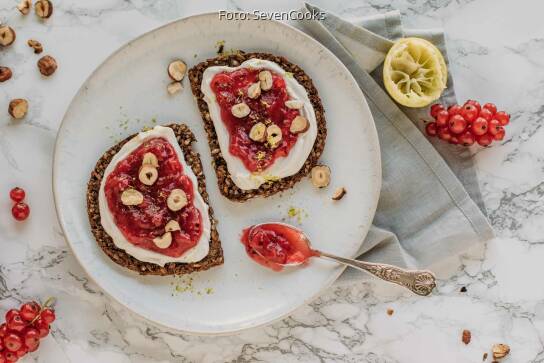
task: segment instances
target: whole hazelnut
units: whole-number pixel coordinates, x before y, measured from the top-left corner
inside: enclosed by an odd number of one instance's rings
[[[57,64],[56,60],[52,57],[48,55],[46,55],[38,60],[38,63],[37,63],[40,73],[45,76],[50,76],[55,72],[57,68]]]
[[[12,77],[12,72],[10,68],[8,67],[0,66],[0,82],[4,82],[8,80]]]

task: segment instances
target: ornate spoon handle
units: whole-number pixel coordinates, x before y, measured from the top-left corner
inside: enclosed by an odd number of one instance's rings
[[[366,271],[383,280],[397,284],[404,287],[421,296],[428,296],[436,286],[435,276],[432,272],[425,270],[406,270],[392,265],[366,262],[357,260],[340,257],[323,252],[317,251],[321,257],[325,257],[355,268]]]

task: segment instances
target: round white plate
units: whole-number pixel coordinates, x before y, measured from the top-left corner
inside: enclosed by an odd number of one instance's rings
[[[53,165],[53,186],[58,216],[66,237],[78,260],[89,275],[105,292],[136,313],[156,323],[188,333],[203,334],[229,333],[264,324],[287,315],[316,296],[339,276],[343,268],[329,261],[315,259],[306,267],[276,273],[261,267],[247,257],[239,240],[241,230],[249,225],[266,221],[285,221],[305,230],[317,248],[344,256],[353,256],[361,246],[375,213],[381,181],[381,169],[378,140],[373,119],[363,95],[352,76],[336,57],[320,44],[296,29],[276,21],[224,21],[214,13],[195,16],[179,20],[152,31],[132,41],[110,56],[85,82],[69,106],[58,134]],[[184,59],[190,67],[203,60],[215,56],[218,41],[224,41],[224,48],[268,52],[285,56],[291,61],[301,66],[314,81],[323,102],[326,113],[328,136],[322,162],[332,168],[332,183],[327,189],[315,190],[307,178],[282,195],[266,199],[256,199],[242,204],[231,202],[220,195],[202,122],[186,76],[183,92],[169,97],[166,91],[168,63],[175,58]],[[212,206],[219,221],[218,228],[224,251],[225,264],[205,272],[192,274],[192,282],[186,277],[142,277],[111,262],[97,245],[90,230],[86,209],[86,184],[97,159],[113,144],[145,127],[173,122],[186,122],[199,140],[195,146],[201,155]],[[342,186],[347,189],[347,195],[339,203],[330,200],[334,189]],[[298,214],[292,218],[289,213],[290,208]]]

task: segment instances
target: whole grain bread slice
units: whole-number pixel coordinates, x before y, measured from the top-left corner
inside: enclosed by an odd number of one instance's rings
[[[111,237],[106,233],[101,224],[98,198],[100,186],[105,170],[113,157],[121,148],[124,144],[136,135],[132,135],[112,147],[101,156],[91,174],[87,189],[87,210],[92,232],[99,246],[110,259],[119,265],[137,272],[142,275],[177,275],[206,270],[212,267],[220,265],[224,262],[223,253],[217,229],[217,222],[214,218],[213,209],[209,206],[209,216],[211,224],[211,234],[209,254],[203,260],[193,263],[168,263],[163,266],[147,262],[140,261],[115,246]],[[198,179],[198,189],[205,202],[209,205],[209,197],[206,190],[205,179],[199,154],[192,149],[192,144],[195,140],[194,135],[185,124],[171,124],[166,126],[172,129],[182,150],[186,161]]]
[[[290,62],[284,57],[266,53],[250,53],[238,52],[234,54],[223,55],[203,61],[192,68],[188,72],[193,94],[196,99],[204,124],[213,160],[213,166],[217,175],[219,190],[224,196],[233,201],[242,202],[257,196],[267,197],[291,188],[299,181],[310,173],[311,169],[316,165],[324,149],[327,132],[323,106],[320,98],[311,78],[297,65]],[[212,66],[229,66],[234,67],[251,58],[268,60],[276,63],[293,76],[306,90],[315,112],[318,130],[317,136],[312,150],[306,161],[298,173],[288,177],[264,183],[260,188],[246,191],[239,188],[235,185],[228,171],[226,162],[222,155],[214,126],[210,116],[208,106],[204,99],[204,95],[201,90],[202,77],[205,70]]]

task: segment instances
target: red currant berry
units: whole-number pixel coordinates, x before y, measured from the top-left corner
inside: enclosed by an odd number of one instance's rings
[[[460,105],[454,104],[456,105],[450,105],[452,106],[448,107],[448,113],[450,117],[457,114],[461,114],[462,107]]]
[[[14,205],[12,209],[12,214],[14,218],[18,221],[22,221],[28,218],[29,214],[30,214],[30,210],[29,206],[25,203],[23,202],[19,202]]]
[[[446,110],[442,110],[437,113],[436,122],[436,123],[438,127],[442,127],[447,126],[447,124],[449,116],[448,112]]]
[[[22,305],[21,309],[20,310],[20,314],[23,319],[27,321],[31,321],[37,317],[39,313],[41,308],[39,304],[37,302],[33,301],[32,302],[28,302]]]
[[[433,137],[437,135],[437,127],[435,122],[431,122],[427,124],[425,128],[428,135]]]
[[[500,127],[500,128],[494,136],[494,139],[498,141],[504,140],[503,139],[505,135],[505,131],[503,127]]]
[[[505,126],[509,123],[510,119],[510,117],[507,113],[503,111],[499,111],[494,115],[494,119],[495,118],[500,122],[501,126]]]
[[[10,320],[11,320],[11,318],[15,316],[20,314],[19,310],[15,309],[11,309],[6,312],[5,317],[6,322]]]
[[[42,311],[41,316],[42,320],[46,322],[48,324],[50,324],[54,322],[56,317],[55,314],[55,313],[52,309],[48,308],[46,308]]]
[[[455,134],[459,134],[466,130],[467,122],[461,115],[455,115],[450,118],[449,123],[449,128],[451,132]]]
[[[4,323],[0,325],[0,338],[2,338],[6,335],[8,331],[7,325],[8,324]]]
[[[449,141],[450,140],[452,136],[448,128],[449,127],[440,127],[442,128],[438,128],[437,134],[439,138],[445,141]]]
[[[483,105],[482,108],[485,109],[489,110],[492,114],[494,114],[498,111],[497,110],[496,106],[492,103],[487,103]]]
[[[7,321],[7,327],[11,330],[15,331],[16,332],[20,332],[25,329],[26,323],[19,314],[16,315],[12,316],[10,320]]]
[[[5,351],[4,354],[4,358],[7,363],[13,363],[18,361],[18,358],[15,352],[7,351]]]
[[[482,134],[484,135],[477,136],[476,140],[478,143],[480,145],[485,147],[491,144],[493,140],[493,138],[491,135],[487,134]]]
[[[444,106],[441,104],[437,104],[439,103],[432,105],[430,109],[430,115],[434,118],[436,118],[438,112],[444,110]]]
[[[470,105],[468,104],[475,106],[478,111],[479,113],[481,109],[480,103],[474,100],[467,100],[465,103],[465,105]]]
[[[40,335],[38,330],[34,328],[30,328],[25,331],[24,336],[24,342],[26,346],[30,349],[35,347],[39,345],[40,339]]]
[[[500,122],[496,119],[491,119],[488,123],[488,133],[490,133],[492,135],[496,135],[500,129],[502,129],[501,125],[500,127]]]
[[[22,188],[16,187],[10,191],[10,198],[15,202],[20,202],[24,200],[25,196],[25,192]]]
[[[487,133],[488,127],[488,121],[483,118],[479,117],[473,122],[472,127],[472,131],[474,135],[479,136],[484,134]]]
[[[34,347],[29,347],[27,346],[29,352],[33,352],[37,350],[39,347],[40,343],[38,341],[37,345],[33,346]]]
[[[23,342],[21,338],[18,334],[14,333],[8,333],[3,339],[4,345],[6,349],[12,352],[15,352],[21,348],[23,344]]]
[[[450,140],[449,141],[450,144],[454,144],[455,145],[459,144],[459,140],[456,136],[452,136]]]
[[[49,324],[48,324],[40,317],[39,317],[34,324],[34,327],[38,330],[40,338],[42,338],[46,337],[49,333],[50,327],[49,329]]]
[[[492,119],[493,115],[493,113],[489,110],[484,108],[480,111],[479,116],[487,120],[488,121]]]
[[[477,108],[474,105],[470,104],[465,104],[462,109],[460,114],[464,117],[467,122],[473,122],[478,116],[479,112]]]
[[[6,363],[7,361],[4,355],[4,353],[1,349],[0,352],[0,363]]]
[[[24,356],[28,353],[28,348],[24,346],[22,346],[16,353],[17,357],[20,358]]]

